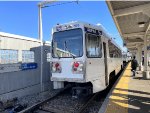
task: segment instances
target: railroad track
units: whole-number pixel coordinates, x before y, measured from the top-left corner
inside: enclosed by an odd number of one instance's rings
[[[23,110],[24,111],[18,112],[21,113],[84,113],[85,110],[93,99],[97,96],[98,93],[92,95],[87,97],[87,98],[82,99],[78,99],[79,104],[78,102],[77,104],[77,98],[76,101],[76,105],[71,107],[72,106],[67,106],[63,105],[59,106],[59,104],[56,108],[55,104],[53,107],[53,105],[49,105],[49,104],[52,100],[56,100],[54,99],[59,96],[66,90],[70,88],[71,87],[66,87],[68,88],[63,89],[53,96],[47,99],[32,106]]]
[[[62,94],[63,92],[72,87],[70,86],[72,85],[70,85],[66,86],[66,87],[62,89],[53,96],[49,98],[44,100],[44,101],[37,103],[19,112],[20,113],[35,113],[33,112],[41,107],[39,106],[41,106],[51,100]]]
[[[85,104],[74,113],[85,113],[86,108],[87,108],[92,101],[96,98],[96,95],[97,97],[99,93],[97,93],[93,94],[90,98],[88,98]]]
[[[78,100],[82,103],[78,104],[80,105],[76,104],[77,105],[73,107],[73,108],[69,106],[64,106],[63,104],[60,108],[60,106],[57,106],[57,108],[53,106],[49,106],[47,103],[46,106],[39,107],[41,108],[39,109],[34,113],[85,113],[85,111],[88,106],[95,98],[98,94],[97,92],[96,94],[94,94],[86,98]]]

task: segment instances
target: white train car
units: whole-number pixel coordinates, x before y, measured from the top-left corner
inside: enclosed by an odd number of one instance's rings
[[[71,22],[69,23],[55,26],[52,30],[52,73],[51,80],[53,81],[54,89],[63,88],[65,82],[79,84],[76,86],[81,87],[90,86],[92,90],[91,89],[92,93],[95,93],[103,90],[109,85],[110,79],[110,78],[119,72],[122,66],[122,61],[121,50],[111,39],[106,33],[102,27],[103,26],[92,25],[87,23],[81,22]],[[63,51],[65,52],[58,52],[58,49]]]
[[[132,56],[130,53],[125,52],[122,53],[122,58],[124,63],[128,63],[130,60],[131,62]]]

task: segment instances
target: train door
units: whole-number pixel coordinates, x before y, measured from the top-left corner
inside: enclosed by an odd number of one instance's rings
[[[87,34],[86,37],[86,58],[87,56],[86,63],[86,79],[90,80],[94,80],[94,81],[98,79],[104,75],[104,71],[105,69],[104,65],[101,64],[104,64],[102,57],[102,48],[101,37],[96,35],[91,34]]]
[[[105,81],[106,87],[109,83],[108,71],[107,58],[107,53],[106,44],[107,43],[103,42],[103,48],[104,58],[105,72]]]

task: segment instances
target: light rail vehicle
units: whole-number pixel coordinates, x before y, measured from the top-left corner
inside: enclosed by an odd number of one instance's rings
[[[52,57],[51,62],[52,67],[51,71],[52,71],[51,81],[53,81],[53,85],[54,89],[58,89],[64,87],[66,83],[69,83],[74,84],[73,91],[73,95],[75,95],[79,93],[87,93],[85,94],[95,93],[103,90],[106,89],[110,82],[112,77],[116,75],[121,69],[123,64],[122,59],[122,51],[107,33],[101,25],[94,25],[87,23],[77,21],[64,24],[59,24],[52,28],[52,49],[51,53]]]

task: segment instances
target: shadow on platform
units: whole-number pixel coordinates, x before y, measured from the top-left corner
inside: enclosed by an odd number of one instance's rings
[[[146,92],[131,90],[116,88],[115,89],[115,90],[128,92],[130,94],[126,94],[114,93],[112,95],[119,98],[120,99],[117,99],[116,97],[115,99],[113,98],[111,99],[111,103],[115,105],[112,106],[116,107],[114,108],[119,110],[117,111],[119,112],[114,111],[116,112],[110,112],[113,113],[150,113],[150,98],[148,96],[150,96],[150,93]],[[120,111],[119,109],[123,110],[124,111]],[[148,97],[143,97],[145,96],[148,95],[146,96]],[[122,98],[121,100],[120,98]]]

